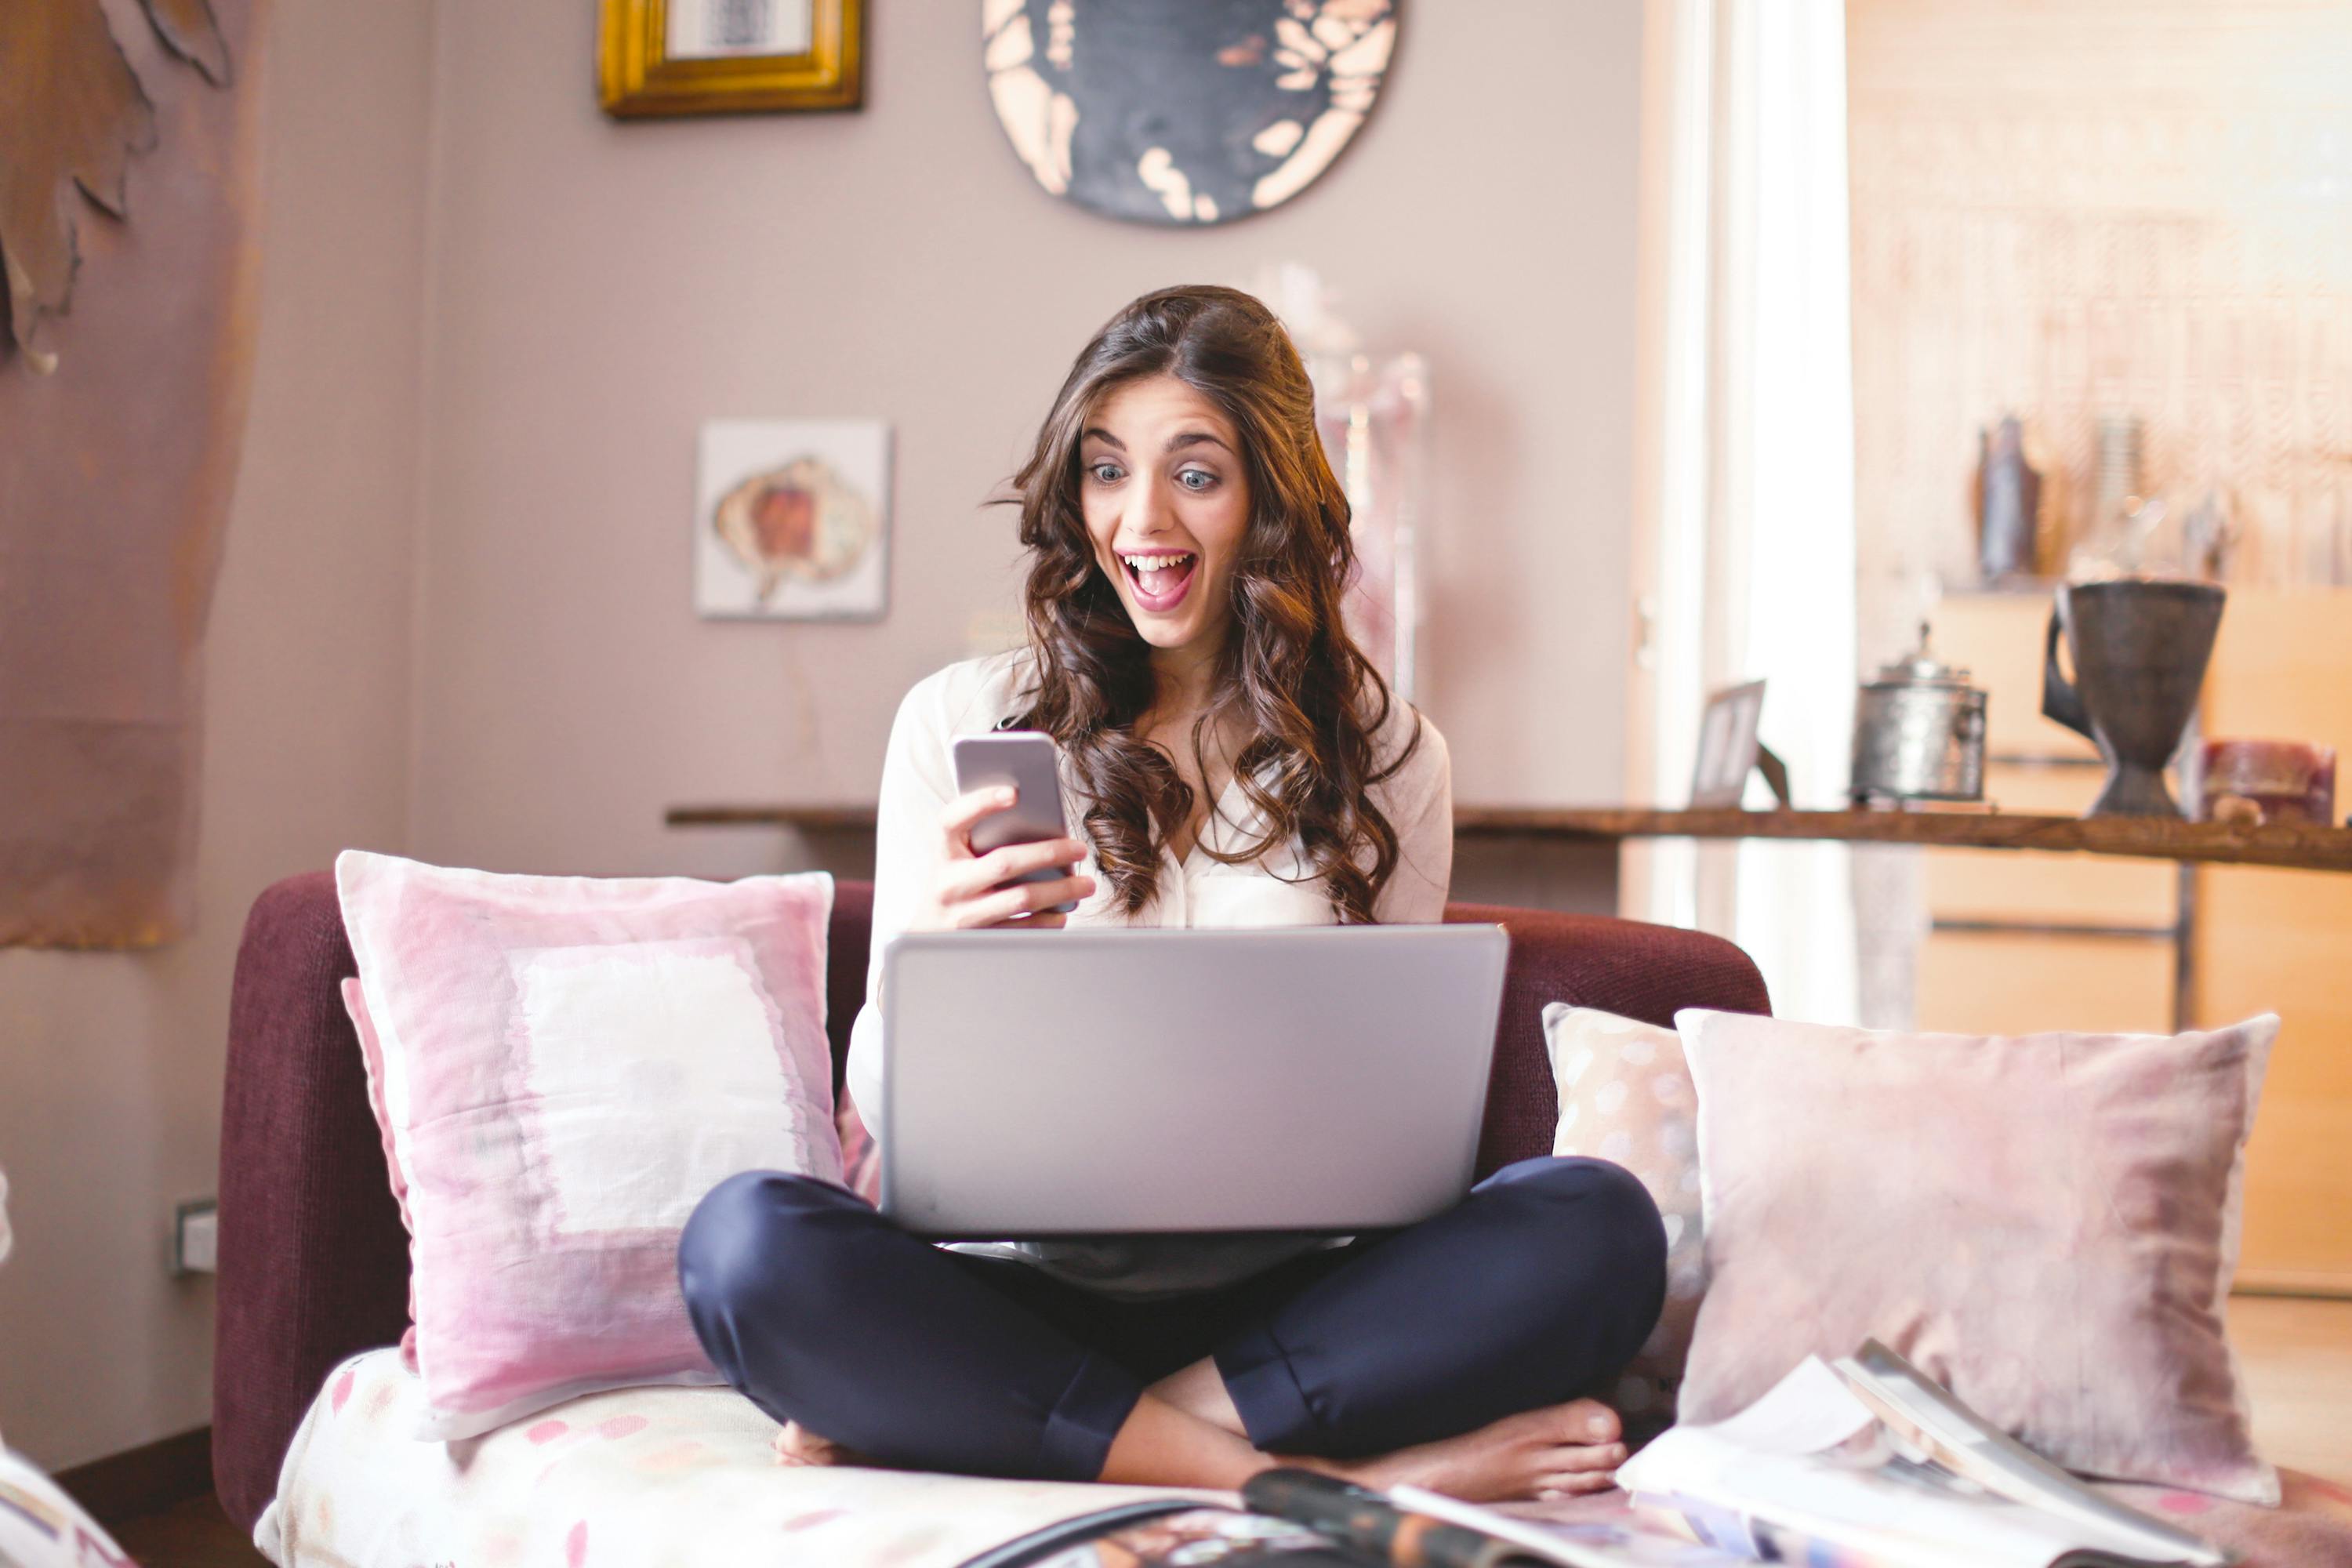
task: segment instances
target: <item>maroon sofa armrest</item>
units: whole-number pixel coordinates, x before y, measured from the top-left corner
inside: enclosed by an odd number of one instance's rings
[[[226,1512],[248,1530],[276,1493],[280,1464],[300,1419],[332,1366],[358,1351],[398,1342],[406,1327],[407,1244],[368,1100],[359,1046],[340,996],[340,982],[356,973],[331,873],[318,872],[282,880],[261,894],[247,921],[233,980],[222,1129],[213,1457],[215,1488]]]
[[[1559,1107],[1540,1025],[1542,1009],[1554,1001],[1591,1007],[1666,1027],[1684,1007],[1769,1014],[1769,997],[1761,975],[1745,952],[1727,941],[1701,932],[1609,918],[1454,903],[1444,912],[1448,923],[1500,923],[1511,937],[1503,1002],[1476,1171],[1480,1177],[1517,1160],[1551,1153]]]

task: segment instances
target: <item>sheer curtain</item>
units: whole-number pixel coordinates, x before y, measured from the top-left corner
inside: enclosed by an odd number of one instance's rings
[[[1635,800],[1684,802],[1706,693],[1744,679],[1768,680],[1761,738],[1785,759],[1801,807],[1843,805],[1856,672],[1853,467],[1843,0],[1648,0],[1645,76],[1643,342],[1635,573],[1640,625],[1629,772]],[[1761,842],[1702,846],[1669,840],[1628,854],[1623,901],[1630,915],[1713,930],[1740,943],[1759,962],[1782,1016],[1849,1023],[1857,1016],[1855,927],[1847,850],[1842,845]]]

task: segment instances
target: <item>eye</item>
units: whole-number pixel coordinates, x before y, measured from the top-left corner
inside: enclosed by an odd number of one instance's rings
[[[1217,476],[1208,470],[1195,468],[1181,470],[1177,476],[1178,482],[1184,488],[1196,493],[1202,492],[1214,487],[1218,481]]]
[[[1116,464],[1106,460],[1090,466],[1087,470],[1089,477],[1098,483],[1111,484],[1125,477],[1124,470]]]

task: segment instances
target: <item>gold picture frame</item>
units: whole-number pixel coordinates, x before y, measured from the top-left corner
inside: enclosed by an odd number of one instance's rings
[[[863,0],[763,0],[723,5],[717,0],[601,0],[598,75],[600,105],[611,117],[631,118],[715,113],[856,109],[863,104]],[[771,53],[737,35],[692,53],[673,52],[685,25],[722,13],[729,23],[767,28],[803,47]],[[674,10],[698,5],[693,16],[672,16]]]

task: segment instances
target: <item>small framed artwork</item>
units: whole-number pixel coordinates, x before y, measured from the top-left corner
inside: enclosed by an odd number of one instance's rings
[[[1748,778],[1759,763],[1759,722],[1766,683],[1759,680],[1722,690],[1711,696],[1705,710],[1689,805],[1694,808],[1735,808],[1740,805]]]
[[[853,109],[862,104],[862,0],[602,0],[598,73],[601,107],[619,118],[732,112]]]
[[[887,424],[863,420],[720,420],[705,423],[700,434],[695,527],[695,601],[704,618],[800,620],[880,618],[887,607],[891,437]]]

